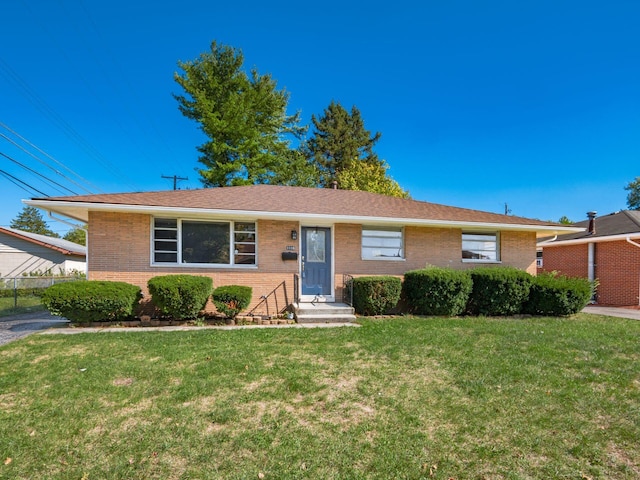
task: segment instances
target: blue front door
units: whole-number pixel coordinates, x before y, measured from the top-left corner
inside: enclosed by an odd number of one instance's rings
[[[325,297],[333,296],[332,289],[331,274],[332,270],[331,251],[331,229],[324,227],[302,227],[301,231],[302,235],[301,244],[301,272],[302,284],[301,293],[304,296]]]

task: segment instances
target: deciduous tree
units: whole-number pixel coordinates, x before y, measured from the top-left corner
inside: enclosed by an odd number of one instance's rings
[[[277,82],[269,75],[261,75],[254,67],[248,75],[243,69],[244,56],[240,50],[229,46],[221,45],[214,41],[209,52],[202,53],[196,60],[178,63],[184,74],[174,74],[175,81],[184,89],[185,95],[174,95],[178,102],[180,111],[188,118],[197,121],[209,140],[198,148],[201,155],[198,161],[205,166],[198,171],[205,186],[218,186],[272,183],[295,184],[295,176],[287,176],[288,172],[300,173],[309,166],[297,155],[291,155],[291,140],[301,137],[307,128],[299,126],[300,114],[287,115],[289,95],[285,90],[277,88]]]
[[[84,226],[83,228],[79,227],[75,227],[68,231],[63,237],[63,239],[69,241],[85,246],[86,244],[86,233],[85,229],[88,227]]]
[[[640,210],[640,177],[636,177],[633,181],[629,182],[624,188],[629,192],[627,196],[627,207],[632,210]]]
[[[388,165],[384,162],[380,164],[362,161],[356,161],[350,163],[348,167],[338,172],[336,178],[341,189],[366,191],[391,196],[403,198],[409,198],[409,192],[403,190],[397,182],[387,175]]]

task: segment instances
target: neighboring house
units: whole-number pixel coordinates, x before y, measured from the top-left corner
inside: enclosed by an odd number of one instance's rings
[[[120,280],[136,284],[146,290],[146,283],[152,276],[183,273],[213,277],[214,287],[236,283],[253,287],[253,305],[284,281],[290,299],[296,298],[303,302],[333,302],[342,300],[345,275],[402,275],[407,271],[432,265],[464,270],[478,265],[508,265],[536,274],[536,238],[581,230],[554,223],[392,197],[360,191],[263,185],[203,189],[40,198],[25,200],[27,204],[88,224],[88,279]]]
[[[627,306],[640,305],[640,211],[623,210],[596,218],[596,212],[588,212],[589,219],[574,225],[585,228],[584,232],[565,234],[539,242],[539,248],[542,252],[542,265],[539,271],[551,272],[556,271],[568,276],[581,277],[599,281],[596,296],[597,303],[604,305]]]
[[[69,241],[9,228],[0,227],[0,277],[16,277],[33,273],[42,273],[49,272],[53,274],[70,273],[74,271],[86,273],[86,247]]]

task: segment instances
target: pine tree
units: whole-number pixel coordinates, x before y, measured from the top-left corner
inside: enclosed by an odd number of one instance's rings
[[[296,184],[295,178],[288,174],[308,168],[307,163],[292,155],[291,140],[300,138],[307,129],[299,126],[300,114],[288,115],[287,110],[289,95],[285,90],[278,90],[276,82],[270,75],[260,75],[254,68],[249,75],[243,70],[244,57],[241,51],[230,46],[220,45],[214,41],[209,52],[202,53],[197,60],[177,63],[184,72],[181,76],[177,72],[173,78],[184,89],[186,96],[174,95],[179,104],[179,109],[186,117],[197,121],[209,140],[197,148],[201,155],[198,161],[205,166],[198,171],[205,186],[219,186],[273,183]],[[292,169],[291,161],[296,162]]]
[[[306,142],[304,150],[309,162],[317,167],[320,173],[320,186],[329,187],[333,181],[337,181],[338,174],[349,167],[354,161],[360,161],[382,166],[383,162],[378,157],[373,148],[382,135],[378,132],[372,135],[370,131],[366,130],[360,111],[354,105],[349,113],[340,103],[332,101],[319,118],[312,114],[311,118],[314,128],[311,138]]]
[[[22,231],[44,235],[51,237],[59,238],[59,235],[51,230],[43,218],[41,213],[37,208],[30,206],[25,206],[21,212],[10,222],[10,227]]]

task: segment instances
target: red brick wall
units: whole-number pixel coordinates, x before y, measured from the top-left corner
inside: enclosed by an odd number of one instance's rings
[[[293,276],[298,270],[298,261],[282,261],[281,254],[289,246],[294,246],[298,252],[298,240],[291,240],[291,230],[300,231],[298,222],[262,220],[257,222],[258,240],[258,268],[211,268],[151,266],[151,216],[143,214],[131,214],[91,212],[88,244],[89,278],[94,279],[126,281],[140,286],[147,293],[146,284],[149,278],[159,275],[184,273],[209,276],[213,279],[214,287],[232,284],[250,285],[253,289],[252,309],[262,295],[266,295],[283,281],[287,282],[289,301],[293,300]],[[337,224],[334,228],[336,296],[339,300],[343,274],[360,275],[384,274],[401,276],[407,271],[431,265],[461,269],[473,268],[477,263],[463,263],[461,259],[461,229],[405,227],[405,259],[398,261],[374,261],[361,259],[361,226],[357,224]],[[535,233],[502,232],[500,236],[502,265],[511,265],[535,274]]]
[[[595,265],[595,277],[599,283],[597,294],[597,303],[604,305],[626,306],[639,304],[640,278],[640,248],[623,241],[599,242],[595,243],[594,261]],[[547,247],[543,249],[543,271],[551,271],[555,270],[565,275],[588,278],[588,248],[587,244],[580,244],[567,246]]]
[[[297,241],[291,240],[291,230],[298,228],[297,222],[259,221],[257,226],[258,234],[258,268],[212,268],[151,266],[151,216],[142,214],[128,214],[91,212],[89,217],[90,227],[88,247],[89,251],[89,280],[117,280],[139,285],[147,296],[147,281],[154,276],[185,273],[212,277],[214,287],[233,284],[250,285],[253,289],[252,309],[259,301],[261,296],[269,293],[281,282],[286,281],[289,286],[289,295],[294,295],[291,289],[293,275],[297,270],[297,261],[283,261],[281,255],[288,245],[294,245],[297,252]]]
[[[543,266],[542,271],[547,272],[558,271],[565,275],[572,277],[579,277],[588,278],[588,248],[587,244],[578,244],[559,247],[547,247],[543,248]]]

